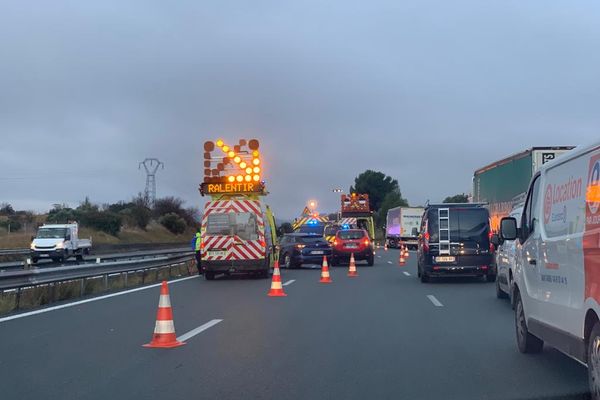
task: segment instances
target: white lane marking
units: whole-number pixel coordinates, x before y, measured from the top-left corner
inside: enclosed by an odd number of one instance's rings
[[[389,264],[393,264],[392,261],[388,261],[387,263]]]
[[[199,334],[208,329],[218,324],[224,320],[221,319],[215,319],[208,322],[203,325],[192,330],[184,334],[177,338],[178,341],[184,342]]]
[[[376,257],[381,258],[381,256],[379,255]]]
[[[293,280],[290,280],[284,283],[283,286],[287,286],[295,282],[295,280],[291,279]]]
[[[87,303],[98,301],[139,291],[145,290],[156,287],[161,286],[163,282],[151,285],[145,286],[124,291],[101,296],[66,304],[55,306],[11,316],[0,318],[0,323],[16,319],[23,318],[35,315],[57,310]],[[192,279],[196,279],[200,277],[197,275],[169,281],[169,284],[176,283]]]
[[[407,276],[411,276],[411,274],[405,271],[403,271],[403,274]]]
[[[443,307],[443,304],[433,295],[427,295],[428,299],[437,307]]]

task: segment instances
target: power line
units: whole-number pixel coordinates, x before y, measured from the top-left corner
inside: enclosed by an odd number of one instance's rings
[[[146,158],[145,160],[139,163],[139,170],[143,166],[146,172],[146,185],[144,193],[145,200],[152,206],[155,204],[156,198],[156,173],[158,169],[162,167],[164,171],[164,164],[156,158]]]

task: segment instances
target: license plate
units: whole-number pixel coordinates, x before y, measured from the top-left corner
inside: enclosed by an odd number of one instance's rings
[[[357,248],[358,246],[358,245],[354,243],[350,243],[345,246],[348,248]]]
[[[311,251],[311,254],[316,255],[323,255],[324,253],[324,251]]]
[[[440,256],[435,258],[436,262],[453,262],[455,261],[455,257],[451,256]]]
[[[210,257],[223,257],[227,255],[227,252],[222,250],[217,250],[219,251],[208,251],[207,254]]]

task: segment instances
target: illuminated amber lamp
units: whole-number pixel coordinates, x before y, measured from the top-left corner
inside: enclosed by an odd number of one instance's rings
[[[235,182],[235,178],[236,180],[235,176],[229,176],[228,178],[228,182],[232,183]]]

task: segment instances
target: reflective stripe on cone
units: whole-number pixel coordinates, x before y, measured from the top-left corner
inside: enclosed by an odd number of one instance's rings
[[[143,345],[143,347],[154,348],[174,348],[184,345],[185,343],[178,341],[175,332],[172,310],[167,282],[163,281],[162,283],[155,327],[151,343]]]

